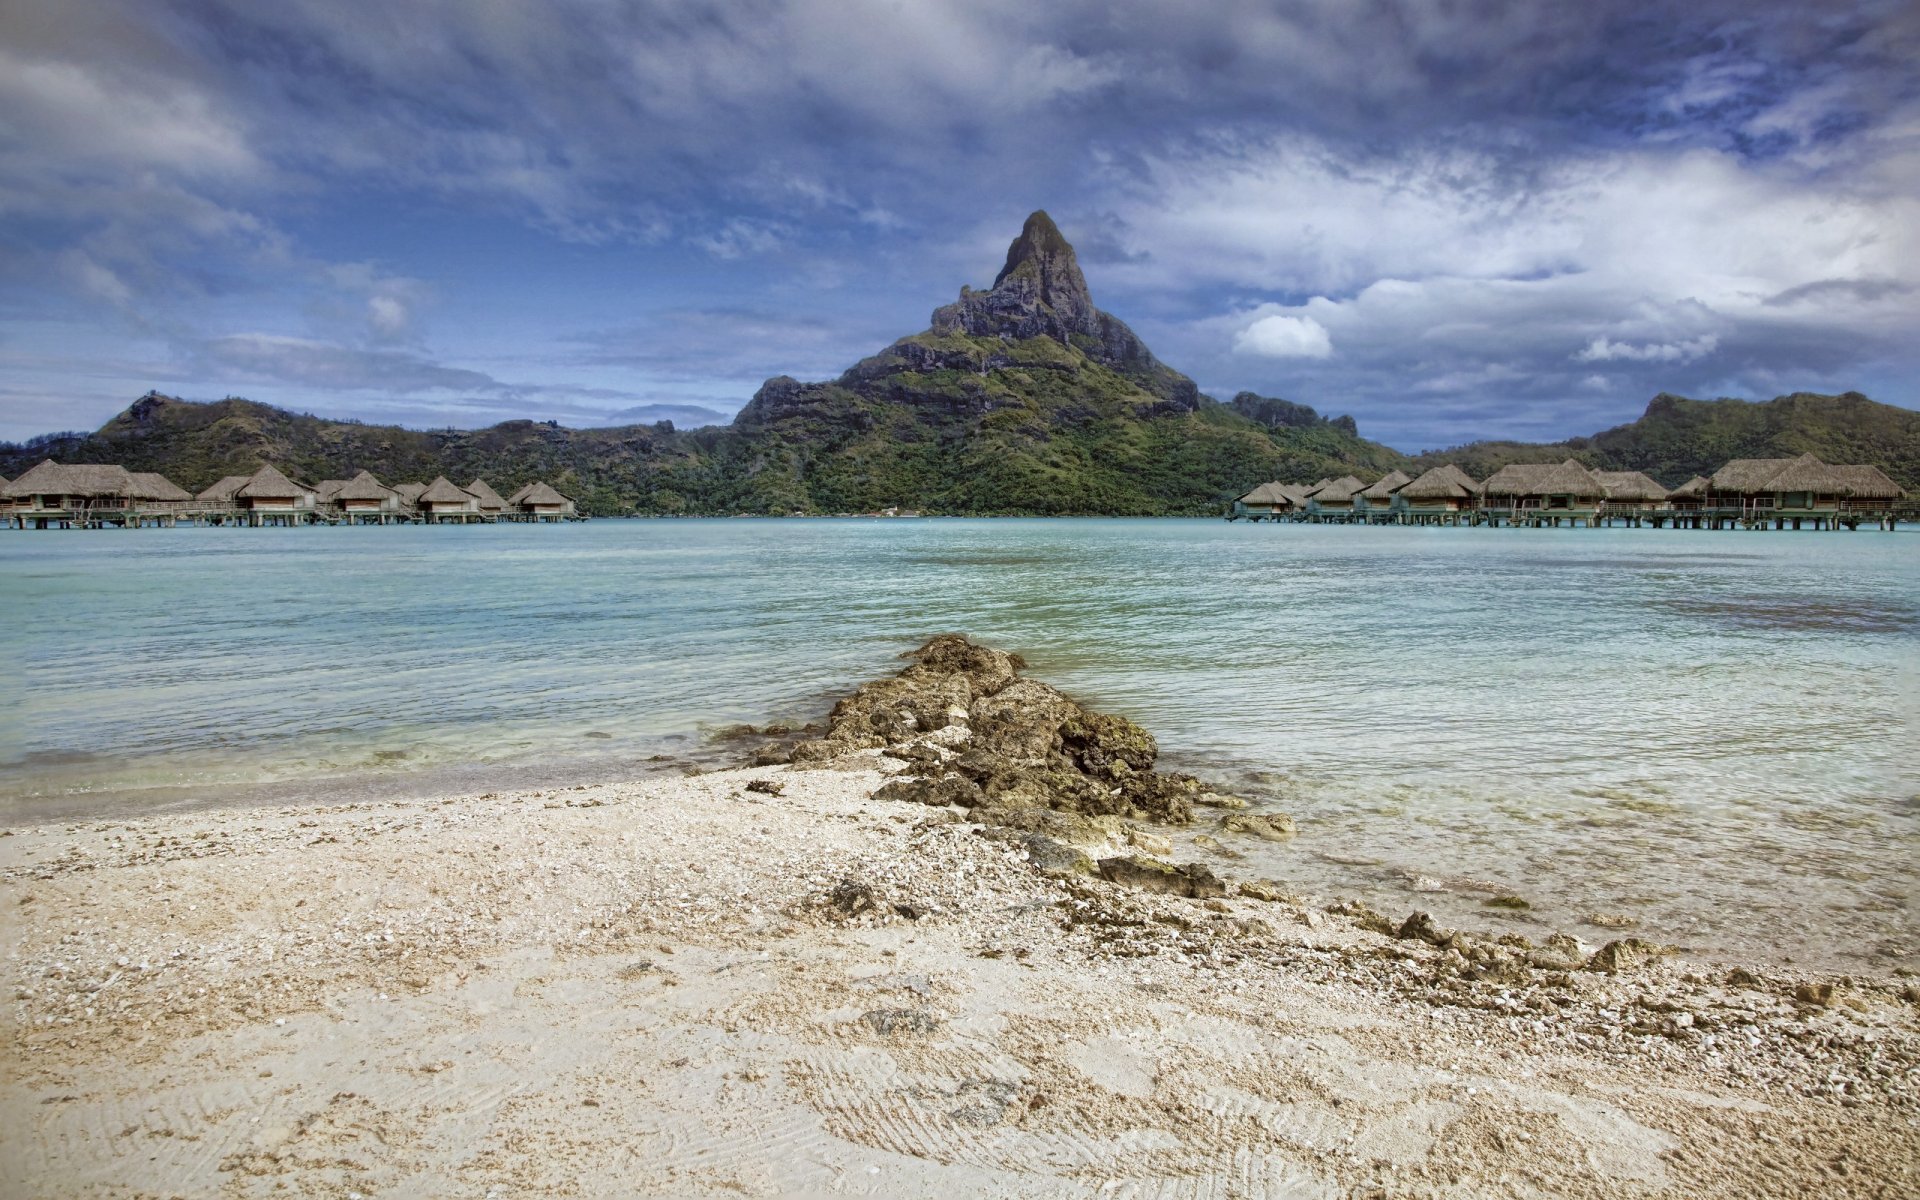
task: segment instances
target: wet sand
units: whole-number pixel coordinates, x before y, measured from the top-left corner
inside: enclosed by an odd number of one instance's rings
[[[1456,951],[1363,928],[1329,897],[1187,899],[1037,872],[1022,847],[950,810],[871,798],[900,763],[866,751],[820,769],[777,767],[512,794],[203,812],[17,828],[0,839],[5,1068],[0,1085],[0,1193],[9,1196],[815,1195],[938,1196],[1900,1196],[1920,1191],[1920,1013],[1910,981],[1801,978],[1758,963],[1736,973],[1671,957],[1620,970],[1533,971],[1505,981],[1470,977]],[[1121,830],[1110,853],[1138,853],[1156,834]]]

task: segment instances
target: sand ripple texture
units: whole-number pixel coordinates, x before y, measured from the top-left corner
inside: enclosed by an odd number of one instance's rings
[[[1437,948],[1362,930],[1315,900],[1181,899],[1038,875],[1006,842],[983,837],[956,812],[872,801],[886,761],[867,754],[835,771],[772,768],[570,790],[30,827],[0,838],[6,1068],[0,1086],[0,1192],[8,1196],[820,1195],[1045,1197],[1904,1196],[1918,1191],[1914,995],[1901,980],[1810,981],[1762,968],[1729,979],[1674,960],[1615,976],[1586,971],[1508,989],[1436,975]],[[745,791],[753,779],[780,783],[780,796]]]

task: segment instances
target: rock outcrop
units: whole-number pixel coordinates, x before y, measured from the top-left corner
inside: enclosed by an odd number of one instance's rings
[[[1225,802],[1193,776],[1156,770],[1157,745],[1149,732],[1124,717],[1092,711],[1050,685],[1019,674],[1025,664],[1019,657],[954,635],[941,635],[921,646],[898,675],[864,684],[834,706],[825,736],[796,743],[788,753],[795,764],[823,763],[857,751],[880,749],[909,764],[910,773],[881,788],[881,798],[971,808],[982,821],[1059,836],[1059,828],[1037,825],[1031,813],[1046,810],[1086,818],[1116,817],[1176,824],[1191,824],[1194,805]]]
[[[1021,340],[1042,336],[1082,350],[1088,358],[1131,379],[1178,410],[1192,411],[1200,403],[1197,387],[1190,379],[1162,365],[1126,323],[1096,308],[1074,250],[1045,211],[1036,211],[1028,217],[991,289],[981,293],[964,286],[957,302],[935,310],[931,321],[932,333]]]

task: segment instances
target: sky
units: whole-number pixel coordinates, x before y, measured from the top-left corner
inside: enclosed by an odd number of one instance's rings
[[[1362,433],[1409,451],[1492,437],[1555,439],[1632,420],[1659,391],[1702,397],[1850,390],[1920,408],[1920,4],[1759,0],[1556,4],[1491,0],[1086,0],[606,2],[583,0],[0,0],[0,440],[98,426],[150,388],[196,400],[238,395],[324,416],[462,429],[525,416],[571,425],[724,422],[770,376],[826,379],[927,322],[963,285],[987,286],[1027,213],[1044,207],[1076,246],[1095,299],[1216,398],[1247,389],[1357,417]]]

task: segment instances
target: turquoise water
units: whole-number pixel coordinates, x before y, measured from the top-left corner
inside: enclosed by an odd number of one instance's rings
[[[1618,530],[1423,530],[1230,524],[1218,521],[730,521],[598,521],[569,526],[41,532],[0,535],[0,597],[10,625],[0,652],[0,812],[13,821],[199,803],[487,790],[653,770],[649,757],[714,754],[706,735],[728,723],[821,717],[834,694],[880,673],[929,633],[955,629],[1025,654],[1034,674],[1149,726],[1174,764],[1216,776],[1297,815],[1303,836],[1227,868],[1483,923],[1487,887],[1519,891],[1545,921],[1572,924],[1591,912],[1634,916],[1643,932],[1705,950],[1781,947],[1807,961],[1916,962],[1914,886],[1920,839],[1920,755],[1913,750],[1920,682],[1920,535]]]

